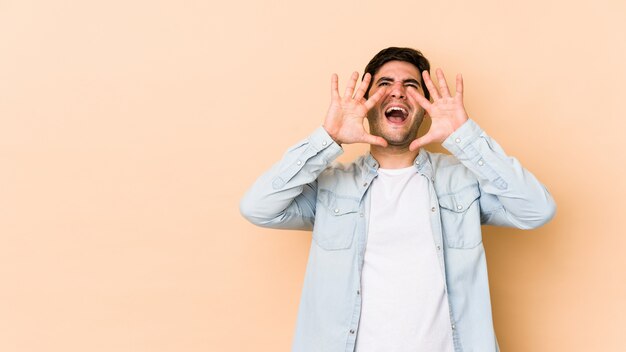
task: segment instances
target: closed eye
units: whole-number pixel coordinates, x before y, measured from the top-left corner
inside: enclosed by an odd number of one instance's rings
[[[409,79],[404,81],[405,85],[416,88],[417,90],[421,86],[419,82],[417,80],[413,79]]]
[[[418,90],[421,85],[417,80],[410,78],[412,79],[406,79],[402,81],[405,87],[412,87]],[[387,86],[391,85],[393,83],[393,79],[388,77],[382,77],[378,80],[377,85],[378,87]]]

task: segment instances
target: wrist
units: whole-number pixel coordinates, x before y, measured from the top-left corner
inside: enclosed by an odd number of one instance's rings
[[[454,128],[453,132],[457,130],[470,119],[467,116],[464,118],[456,121],[453,128]]]
[[[342,143],[337,137],[337,133],[325,125],[324,125],[322,126],[327,133],[331,138],[336,143],[340,146],[342,145]]]

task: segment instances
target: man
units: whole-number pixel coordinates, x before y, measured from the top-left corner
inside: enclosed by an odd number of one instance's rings
[[[342,97],[338,92],[338,77],[333,74],[331,82],[331,104],[323,125],[304,140],[289,149],[282,159],[258,179],[241,201],[241,214],[256,225],[275,228],[313,230],[313,241],[310,251],[293,344],[293,351],[476,351],[480,352],[499,351],[493,327],[485,256],[481,234],[481,224],[509,226],[524,229],[536,228],[550,220],[555,214],[555,203],[545,187],[515,159],[511,157],[468,116],[463,106],[463,79],[457,74],[455,95],[451,94],[442,71],[436,70],[439,88],[431,81],[428,62],[418,50],[392,47],[382,50],[368,63],[362,82],[357,86],[358,73],[352,75]],[[368,143],[371,151],[347,166],[332,162],[342,153],[341,144]],[[452,155],[432,153],[420,147],[433,142],[441,143]],[[416,139],[418,128],[426,115],[431,118],[431,127],[425,135]],[[363,122],[367,118],[371,133],[364,129]]]

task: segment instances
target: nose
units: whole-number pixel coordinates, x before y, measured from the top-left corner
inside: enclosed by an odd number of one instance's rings
[[[402,99],[406,99],[406,93],[404,85],[403,86],[402,82],[397,82],[392,85],[391,89],[390,94],[393,98]]]

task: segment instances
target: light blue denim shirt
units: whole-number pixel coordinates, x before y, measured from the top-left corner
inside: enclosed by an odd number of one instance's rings
[[[280,161],[258,179],[245,195],[240,204],[240,211],[245,218],[259,226],[284,229],[314,230],[301,297],[292,351],[338,352],[354,350],[361,311],[361,274],[368,232],[369,188],[377,173],[378,163],[369,153],[346,165],[333,162],[344,150],[320,127],[307,138],[289,149]],[[509,226],[524,229],[536,228],[547,222],[554,216],[556,208],[553,198],[542,184],[514,158],[507,155],[471,118],[444,141],[443,145],[452,155],[433,153],[421,149],[414,162],[415,172],[429,180],[432,233],[449,302],[451,328],[456,352],[487,352],[499,350],[493,327],[486,261],[481,232],[481,224]]]

